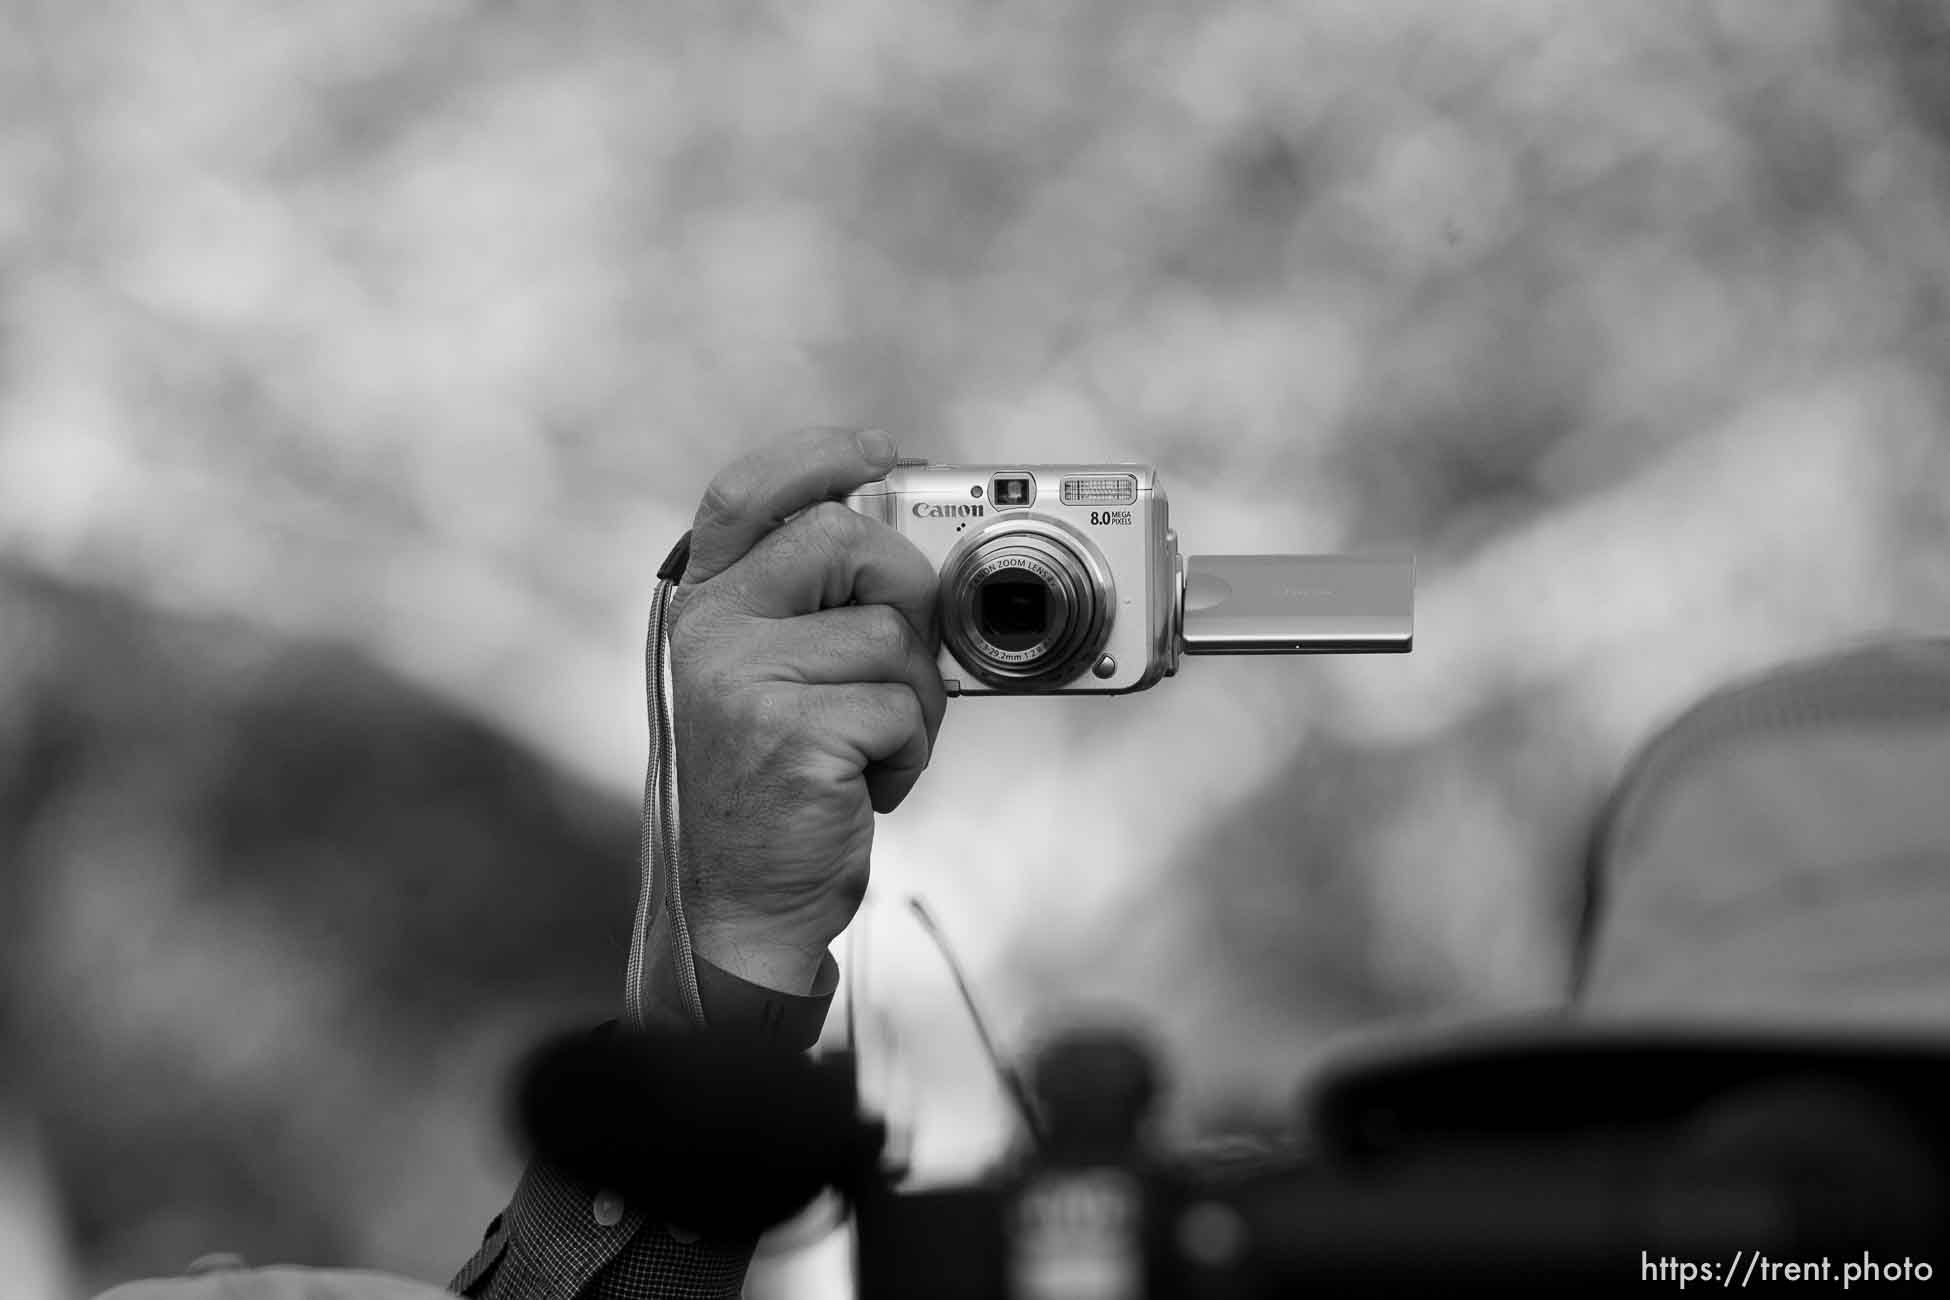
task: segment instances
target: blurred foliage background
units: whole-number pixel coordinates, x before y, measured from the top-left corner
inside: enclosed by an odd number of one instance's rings
[[[1941,629],[1950,613],[1950,20],[1934,0],[1072,3],[621,4],[613,0],[0,0],[0,1196],[0,1270],[49,1295],[177,1269],[203,1251],[449,1277],[509,1190],[517,1165],[496,1111],[501,1072],[538,1026],[613,1013],[629,919],[643,747],[641,632],[653,571],[717,465],[779,428],[873,422],[935,459],[1155,461],[1191,552],[1413,547],[1419,555],[1417,650],[1409,658],[1201,661],[1139,698],[955,704],[926,783],[880,830],[876,903],[855,928],[870,1085],[898,1111],[923,1171],[967,1173],[1006,1141],[1008,1119],[938,960],[891,901],[918,890],[942,918],[1011,1046],[1097,1007],[1142,1018],[1171,1056],[1179,1128],[1275,1115],[1308,1065],[1347,1029],[1547,1006],[1561,999],[1582,835],[1606,782],[1659,720],[1728,675],[1885,629]],[[832,1293],[838,1262],[782,1244],[759,1263],[753,1292]]]

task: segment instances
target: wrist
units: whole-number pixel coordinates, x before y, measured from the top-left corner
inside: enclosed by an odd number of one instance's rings
[[[797,996],[810,994],[827,953],[828,940],[769,931],[754,924],[693,919],[692,940],[695,956],[748,983]]]

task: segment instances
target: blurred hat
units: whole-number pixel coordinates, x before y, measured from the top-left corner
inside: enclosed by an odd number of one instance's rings
[[[1929,1077],[1950,1086],[1950,638],[1884,639],[1803,660],[1716,691],[1669,723],[1633,758],[1596,825],[1585,864],[1587,889],[1574,999],[1562,1012],[1381,1038],[1340,1054],[1311,1092],[1315,1123],[1330,1126],[1384,1094],[1429,1099],[1436,1090],[1523,1076],[1574,1091],[1616,1083],[1618,1068],[1680,1067],[1701,1077],[1812,1065]],[[1506,1105],[1535,1105],[1538,1091],[1527,1087]]]

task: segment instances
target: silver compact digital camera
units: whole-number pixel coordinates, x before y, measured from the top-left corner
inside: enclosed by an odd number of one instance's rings
[[[1165,489],[1150,465],[939,465],[902,459],[889,474],[845,498],[849,507],[889,525],[913,541],[937,567],[942,675],[951,694],[1123,693],[1143,689],[1176,672],[1181,654],[1405,652],[1412,648],[1413,558],[1408,556],[1183,556],[1170,523]]]

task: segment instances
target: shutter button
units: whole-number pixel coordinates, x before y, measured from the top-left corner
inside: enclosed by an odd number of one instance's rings
[[[595,1222],[602,1227],[612,1227],[618,1224],[624,1216],[624,1206],[620,1197],[609,1191],[602,1191],[593,1199],[592,1212]]]

